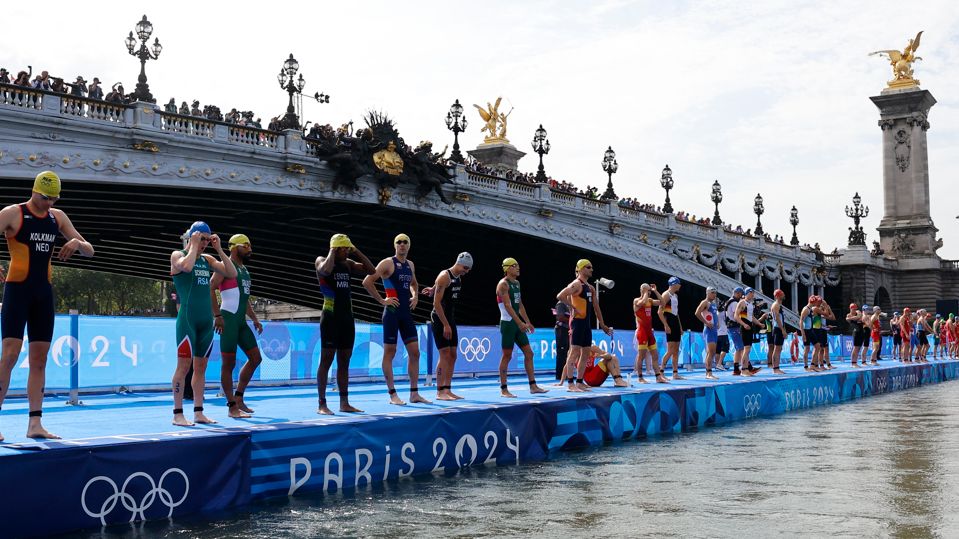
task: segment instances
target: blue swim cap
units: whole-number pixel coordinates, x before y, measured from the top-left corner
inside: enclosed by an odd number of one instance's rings
[[[189,238],[194,232],[198,232],[207,234],[211,234],[212,231],[208,224],[202,221],[195,221],[186,232],[186,237]]]
[[[734,294],[736,293],[745,294],[743,287],[736,287],[733,292]]]
[[[935,318],[940,319],[938,318],[942,318],[941,314],[937,314],[936,313]]]
[[[869,309],[870,307],[869,305],[865,304],[863,304],[861,308],[864,311]]]
[[[682,284],[679,278],[675,276],[671,276],[668,281],[668,285],[670,286]]]
[[[899,316],[900,314],[900,312],[898,311],[896,311],[892,314],[895,316]]]
[[[747,295],[752,292],[756,292],[755,291],[753,288],[749,287],[747,287],[744,292],[744,295]]]

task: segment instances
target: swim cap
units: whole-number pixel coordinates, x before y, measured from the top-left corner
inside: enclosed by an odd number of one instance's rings
[[[935,318],[939,319],[942,318],[941,314],[936,313]]]
[[[811,304],[815,304],[816,302],[816,296],[814,295],[810,295],[808,299],[808,303]]]
[[[208,224],[202,221],[195,221],[190,227],[187,231],[185,235],[187,239],[192,236],[193,232],[198,232],[208,234],[212,233],[211,229]]]
[[[330,239],[330,247],[335,248],[344,247],[353,248],[354,246],[348,236],[344,234],[334,234]]]
[[[870,308],[869,305],[865,304],[862,305],[862,310],[865,311],[869,309]]]
[[[671,276],[668,281],[668,286],[678,285],[682,284],[679,278],[675,276]]]
[[[754,292],[756,291],[752,288],[751,287],[747,287],[744,292],[744,295],[747,295]]]
[[[896,311],[892,314],[895,316],[899,316],[900,314],[900,312],[898,311]]]
[[[234,234],[229,240],[229,246],[231,249],[235,246],[244,245],[250,246],[251,243],[248,237],[244,234]]]
[[[911,313],[911,309],[909,307],[905,307],[903,310],[903,314],[907,314]]]
[[[950,313],[949,316],[950,319],[954,319],[955,318],[955,314],[954,313]]]
[[[744,294],[744,288],[739,286],[738,286],[734,289],[733,293],[735,294],[737,293],[741,294]]]
[[[33,187],[33,191],[49,197],[59,197],[61,190],[61,182],[59,176],[55,173],[51,171],[43,171],[36,175]]]
[[[718,293],[718,289],[716,287],[712,286],[709,286],[706,288],[706,292],[709,293],[713,292],[714,293]]]
[[[852,303],[848,306],[850,310],[854,310],[858,309],[858,305],[856,303]],[[864,307],[865,309],[865,306]]]
[[[456,260],[456,264],[459,264],[467,268],[471,268],[473,265],[473,259],[472,255],[468,252],[463,252],[458,255]]]
[[[592,263],[587,259],[582,259],[578,260],[575,267],[576,267],[576,271],[581,271],[584,267],[588,266],[592,266]]]
[[[785,297],[785,295],[784,291],[780,289],[776,289],[774,292],[773,296],[777,298],[781,297]]]
[[[394,245],[398,243],[399,241],[404,240],[409,244],[410,240],[409,236],[404,233],[399,233],[394,239]]]
[[[511,257],[507,258],[502,261],[502,266],[505,271],[508,267],[515,265],[519,265],[518,264],[517,260]]]
[[[876,305],[878,306],[873,306],[872,309],[875,313],[876,312],[881,310],[880,306]]]

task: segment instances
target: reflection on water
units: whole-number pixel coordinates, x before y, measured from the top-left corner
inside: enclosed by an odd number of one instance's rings
[[[427,476],[369,488],[347,495],[290,498],[261,504],[208,519],[180,519],[172,523],[148,523],[139,532],[122,528],[102,533],[109,536],[195,537],[199,538],[497,536],[563,537],[671,537],[870,536],[919,537],[959,535],[959,517],[949,506],[959,498],[959,384],[945,383],[856,402],[683,434],[617,444],[600,449],[562,455],[549,462],[469,470],[456,477]]]

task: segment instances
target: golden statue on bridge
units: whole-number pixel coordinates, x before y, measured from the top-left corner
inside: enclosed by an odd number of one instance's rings
[[[498,111],[503,97],[498,97],[494,104],[487,103],[487,108],[474,104],[485,124],[481,131],[488,133],[484,138],[484,143],[510,143],[506,137],[507,127],[507,119],[512,110],[504,114]]]
[[[889,60],[893,70],[894,78],[887,83],[889,88],[899,89],[904,88],[919,87],[919,80],[914,79],[912,65],[915,61],[922,60],[922,58],[915,55],[915,51],[918,49],[923,31],[920,31],[914,39],[910,39],[907,45],[902,51],[896,50],[881,50],[870,53],[870,55],[881,55],[885,57]]]

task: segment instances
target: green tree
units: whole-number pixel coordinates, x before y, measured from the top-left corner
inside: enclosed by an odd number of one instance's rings
[[[55,267],[53,271],[53,282],[57,312],[65,312],[71,309],[76,309],[82,314],[111,315],[134,314],[151,314],[164,308],[165,282],[148,279],[116,275],[74,268]]]

